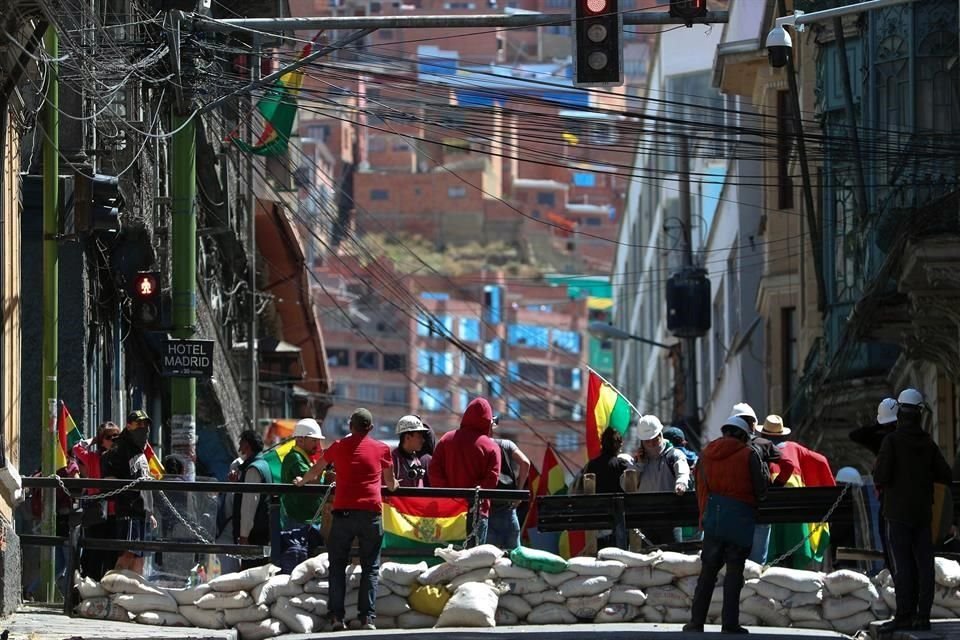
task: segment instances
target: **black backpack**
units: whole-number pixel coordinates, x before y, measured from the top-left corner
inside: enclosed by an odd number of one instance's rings
[[[501,463],[497,489],[508,490],[513,490],[518,489],[515,472],[512,466],[511,457],[504,447],[501,440],[496,441],[500,451],[500,457]]]

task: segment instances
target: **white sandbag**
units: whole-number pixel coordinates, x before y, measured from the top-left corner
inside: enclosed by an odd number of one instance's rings
[[[311,633],[321,628],[322,622],[320,618],[314,615],[292,605],[289,598],[285,597],[279,597],[277,601],[270,608],[271,616],[284,623],[288,628],[291,633]]]
[[[226,628],[224,612],[222,611],[203,609],[193,605],[184,605],[179,608],[179,613],[187,619],[194,626],[207,629],[221,629]]]
[[[566,600],[566,606],[579,620],[592,620],[608,602],[610,595],[610,591],[608,590],[595,595],[579,597],[573,597]]]
[[[784,602],[792,596],[794,592],[788,589],[779,586],[773,583],[758,579],[752,579],[745,582],[745,586],[749,586],[756,594],[765,598],[769,598],[779,602]]]
[[[931,608],[930,619],[948,619],[954,617],[953,611],[944,607],[934,604]]]
[[[78,614],[82,617],[103,620],[130,622],[131,615],[127,610],[113,602],[110,597],[101,596],[83,600],[77,607]]]
[[[647,554],[633,552],[613,547],[608,547],[598,551],[597,558],[601,560],[612,560],[620,562],[629,567],[645,567],[654,565],[661,560],[663,551],[657,550]]]
[[[789,619],[780,605],[773,600],[758,595],[754,595],[741,602],[741,611],[749,614],[755,616],[765,624],[769,626],[785,627],[789,626]]]
[[[896,608],[896,599],[894,587],[887,585],[889,586],[884,586],[879,589],[881,597],[889,609],[895,612]],[[935,591],[935,599],[936,597],[936,589]]]
[[[325,594],[329,593],[329,581],[326,579],[312,579],[300,586],[302,587],[302,593],[313,594]],[[295,583],[291,582],[291,587],[295,586]]]
[[[868,583],[866,586],[850,593],[850,596],[866,600],[872,607],[880,601],[880,597],[879,592],[876,587],[872,583]]]
[[[438,619],[435,617],[415,611],[410,611],[396,618],[396,624],[398,629],[413,629],[430,628],[435,626]]]
[[[221,575],[207,582],[211,589],[222,592],[250,591],[258,585],[265,582],[280,570],[276,565],[268,564],[248,569],[235,573]]]
[[[621,584],[616,584],[611,590],[608,604],[628,604],[640,608],[646,603],[647,599],[645,592],[637,588]]]
[[[555,590],[548,589],[548,590],[532,593],[522,595],[523,599],[533,608],[545,603],[552,603],[563,604],[566,599]]]
[[[106,573],[100,582],[101,587],[112,594],[122,593],[123,594],[141,594],[162,595],[162,591],[148,584],[144,578],[135,572],[127,570],[113,570]]]
[[[744,573],[744,579],[759,578],[762,573],[763,569],[762,565],[751,560],[747,559],[745,562]]]
[[[540,572],[539,576],[550,588],[556,588],[565,582],[579,575],[571,571],[563,571],[559,573],[554,573]]]
[[[689,608],[679,608],[667,607],[664,613],[664,623],[686,623],[691,621],[691,612]]]
[[[494,570],[498,577],[505,579],[528,579],[536,577],[537,572],[533,570],[513,565],[512,561],[505,556],[498,559],[494,565]]]
[[[382,582],[378,582],[376,589],[375,596],[376,599],[383,598],[392,595],[399,595],[404,598],[409,597],[402,594],[395,594],[394,591]]]
[[[870,608],[870,603],[859,598],[849,596],[840,598],[828,596],[823,599],[822,605],[823,617],[828,620],[834,620],[842,618],[847,618]]]
[[[500,609],[505,609],[516,615],[521,620],[525,619],[533,607],[522,597],[508,593],[500,596],[498,605]]]
[[[113,594],[110,598],[117,605],[135,615],[149,611],[177,613],[179,607],[175,600],[170,596],[165,594],[154,595],[150,594]]]
[[[582,576],[603,575],[617,580],[626,568],[625,564],[619,561],[613,560],[599,560],[588,557],[575,557],[568,560],[568,569],[577,574]]]
[[[882,586],[893,585],[892,576],[889,569],[885,568],[880,571],[872,578],[872,582],[878,587]]]
[[[235,627],[237,624],[245,622],[259,622],[270,617],[270,608],[266,605],[256,605],[244,608],[224,610],[224,618],[225,624],[229,627]]]
[[[303,584],[314,578],[322,578],[327,576],[329,571],[329,561],[328,554],[325,552],[306,560],[295,567],[290,573],[291,581],[297,584]]]
[[[520,624],[520,619],[512,612],[506,609],[498,608],[495,613],[495,626],[499,627],[506,626],[514,626]]]
[[[784,606],[789,608],[811,606],[817,606],[821,604],[824,596],[822,589],[815,592],[804,592],[794,593],[783,602]]]
[[[828,574],[823,577],[823,583],[829,593],[834,596],[841,596],[846,595],[865,587],[872,586],[869,577],[861,573],[846,569],[841,569]]]
[[[240,640],[264,640],[287,633],[288,629],[282,621],[274,618],[268,618],[260,621],[242,622],[237,624],[236,627]]]
[[[577,618],[563,604],[553,603],[544,603],[533,608],[526,618],[527,624],[572,624],[577,622]]]
[[[606,576],[578,576],[565,582],[558,587],[558,592],[565,598],[594,595],[610,589],[615,584],[615,580]]]
[[[960,586],[960,563],[954,560],[940,557],[935,557],[935,582],[941,586],[950,587],[956,587]]]
[[[823,618],[821,610],[814,606],[802,606],[800,607],[794,607],[786,609],[788,617],[795,623],[800,623],[810,621],[818,621]]]
[[[251,591],[251,596],[256,603],[270,605],[274,603],[279,596],[293,596],[303,592],[303,586],[292,582],[290,575],[283,574],[271,577],[267,581],[256,587]],[[180,604],[184,603],[177,599]]]
[[[666,551],[662,553],[658,562],[654,565],[656,569],[668,572],[678,577],[682,577],[692,575],[699,575],[701,568],[701,562],[699,556],[695,555],[690,555],[676,552]]]
[[[393,617],[399,616],[411,610],[411,609],[406,599],[395,595],[391,595],[384,598],[380,598],[376,600],[376,610],[378,614]]]
[[[740,596],[741,601],[751,596],[756,594],[755,589],[750,586],[745,584],[741,589]],[[722,583],[718,583],[717,587],[722,588]]]
[[[172,627],[190,627],[191,623],[179,613],[163,612],[155,612],[147,611],[136,616],[136,621],[141,624]]]
[[[699,576],[688,576],[686,577],[675,580],[673,584],[688,597],[693,598],[699,580]]]
[[[202,609],[214,609],[221,610],[250,607],[255,604],[252,598],[246,591],[238,591],[229,593],[212,591],[200,597],[196,602],[196,606]]]
[[[495,627],[495,616],[499,596],[497,590],[488,585],[480,583],[468,583],[461,586],[451,597],[447,602],[436,624],[437,627]],[[489,566],[493,565],[493,559]]]
[[[523,595],[545,591],[550,588],[544,580],[540,577],[536,577],[531,579],[504,580],[503,585],[507,587],[508,591],[516,595]]]
[[[644,605],[640,611],[640,615],[646,622],[653,623],[664,623],[664,609],[648,605]]]
[[[378,591],[381,585],[393,594],[406,598],[408,598],[413,591],[420,586],[419,581],[409,585],[404,585],[385,580],[381,580],[378,584]]]
[[[75,578],[75,586],[79,593],[81,600],[86,600],[91,598],[108,596],[111,594],[97,582],[88,576],[80,578],[78,571]]]
[[[180,605],[192,605],[202,596],[211,591],[211,587],[208,584],[204,583],[191,588],[172,588],[160,587],[161,591],[172,597]]]
[[[814,592],[820,590],[823,586],[823,574],[818,572],[808,571],[778,567],[772,567],[764,571],[760,579],[777,585],[795,592]]]
[[[434,549],[434,555],[443,559],[448,563],[469,569],[480,568],[491,568],[496,561],[504,555],[504,551],[494,545],[484,544],[472,548],[461,550],[455,550],[451,545],[444,548]]]
[[[950,609],[960,609],[960,590],[952,588],[936,588],[934,591],[934,601],[935,603]]]
[[[675,586],[669,585],[662,585],[664,586],[652,587],[646,590],[647,599],[646,604],[651,606],[681,608],[689,607],[691,603],[690,599],[685,593]]]
[[[299,596],[293,596],[289,598],[289,602],[293,606],[318,616],[326,616],[328,612],[328,600],[326,595],[313,595],[303,594]]]
[[[870,611],[863,611],[848,617],[830,620],[834,628],[839,631],[848,635],[852,635],[858,631],[867,628],[875,619],[873,615]]]
[[[397,619],[392,617],[386,616],[378,616],[375,621],[376,626],[378,630],[382,629],[387,630],[397,629]]]
[[[346,582],[348,589],[358,589],[361,581],[363,572],[361,565],[358,564],[347,567],[346,574]]]
[[[491,581],[496,578],[496,574],[492,567],[482,568],[472,570],[455,578],[447,585],[447,589],[452,593],[463,584],[470,582],[478,582]]]
[[[415,564],[405,564],[389,561],[382,564],[380,568],[380,578],[391,583],[408,586],[414,584],[423,572],[428,568],[426,562],[422,562]]]
[[[444,562],[431,567],[423,572],[418,578],[419,583],[423,585],[432,585],[447,584],[458,576],[469,571],[472,567],[467,567]]]
[[[631,567],[624,571],[619,580],[620,583],[645,589],[650,587],[666,585],[672,583],[675,577],[674,574],[648,566],[641,567]]]
[[[608,603],[597,615],[594,620],[595,623],[619,623],[630,622],[640,616],[640,610],[637,606],[626,603]]]

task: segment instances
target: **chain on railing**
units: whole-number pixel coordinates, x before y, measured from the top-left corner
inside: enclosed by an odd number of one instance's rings
[[[821,520],[810,528],[810,532],[789,550],[782,554],[772,561],[765,564],[764,568],[776,566],[785,559],[789,557],[798,550],[805,545],[816,532],[826,526],[834,512],[842,502],[852,485],[845,483],[840,494]]]
[[[472,525],[471,530],[464,541],[461,549],[469,548],[471,539],[479,542],[480,512],[480,506],[481,502],[480,497],[480,492],[481,488],[477,486],[474,494],[473,503],[471,507],[472,519]]]

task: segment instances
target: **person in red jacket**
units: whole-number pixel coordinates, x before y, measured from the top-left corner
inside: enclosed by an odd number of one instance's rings
[[[494,424],[491,404],[485,398],[476,398],[470,402],[462,416],[459,429],[445,433],[437,443],[428,471],[430,487],[471,488],[496,489],[500,472],[500,456],[499,449],[490,436]],[[475,527],[473,520],[473,508],[468,514],[468,546],[485,544],[490,506],[489,500],[483,500],[480,505],[480,515]],[[476,536],[470,535],[476,527]]]

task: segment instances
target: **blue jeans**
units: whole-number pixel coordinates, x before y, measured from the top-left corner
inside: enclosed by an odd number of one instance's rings
[[[382,518],[380,512],[353,510],[333,510],[333,521],[327,545],[330,566],[329,589],[329,615],[342,622],[345,614],[346,570],[351,558],[351,548],[355,538],[358,542],[360,563],[362,571],[358,599],[358,608],[360,617],[372,621],[375,617],[375,602],[378,583],[381,549],[383,537]]]
[[[769,550],[771,528],[771,524],[757,524],[755,527],[753,543],[749,558],[752,561],[762,565],[766,563]]]
[[[486,543],[491,544],[508,551],[520,547],[520,526],[517,514],[516,508],[511,506],[491,511],[488,521],[488,529],[486,537]]]
[[[480,516],[477,526],[477,530],[475,539],[468,539],[473,531],[473,521],[472,512],[468,512],[466,525],[467,527],[468,542],[464,548],[469,548],[481,545],[486,543],[487,539],[489,524],[489,516]]]

